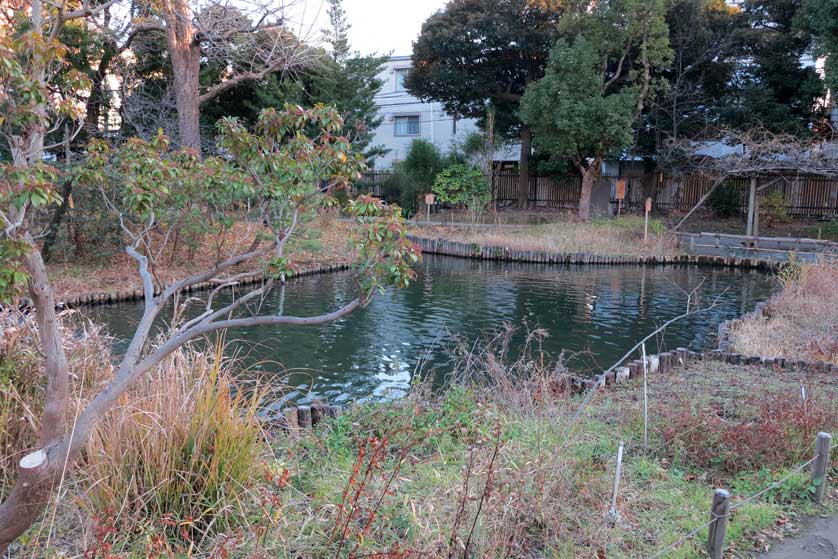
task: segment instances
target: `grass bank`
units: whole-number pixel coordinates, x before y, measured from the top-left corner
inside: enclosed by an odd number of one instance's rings
[[[176,356],[131,393],[110,416],[88,450],[83,466],[67,482],[59,503],[27,537],[25,557],[234,557],[321,558],[478,557],[650,557],[705,523],[714,487],[731,489],[736,507],[728,533],[731,557],[767,547],[772,537],[785,535],[801,514],[825,511],[811,504],[808,471],[799,472],[750,503],[743,500],[786,475],[812,455],[815,432],[838,428],[838,386],[833,379],[807,372],[768,370],[701,361],[667,376],[650,376],[648,445],[644,447],[642,383],[633,382],[598,392],[588,406],[562,389],[563,368],[533,350],[512,364],[505,358],[508,338],[503,336],[464,357],[450,388],[434,395],[421,385],[400,402],[350,407],[341,417],[322,422],[315,430],[290,436],[277,425],[253,420],[261,390],[231,386],[231,367],[216,354],[187,353]],[[627,447],[615,522],[609,521],[616,449],[621,440]],[[706,530],[665,554],[670,558],[700,557]],[[836,511],[835,465],[826,511]],[[544,332],[535,331],[528,337],[533,349]],[[800,399],[800,385],[806,386],[807,400]]]
[[[731,331],[730,338],[736,351],[744,355],[777,356],[795,360],[838,362],[838,264],[800,265],[792,264],[780,270],[777,278],[783,285],[782,291],[768,303],[763,316],[749,317],[737,324]]]
[[[58,299],[74,297],[87,293],[123,291],[142,287],[136,264],[124,251],[113,249],[113,253],[106,256],[92,254],[85,258],[62,259],[60,253],[48,266],[48,272]],[[218,256],[237,254],[247,249],[262,224],[237,221],[225,236],[208,236],[195,245],[191,245],[184,240],[170,243],[165,253],[160,256],[156,275],[164,283],[209,269],[218,260]],[[294,263],[301,268],[351,263],[351,255],[347,245],[351,224],[332,213],[325,213],[303,225],[300,236],[293,239],[291,247],[294,251]]]
[[[580,222],[563,215],[557,222],[542,224],[469,226],[463,225],[423,225],[411,224],[410,233],[418,237],[437,238],[485,246],[505,247],[514,250],[526,250],[565,253],[585,252],[605,256],[640,256],[644,255],[667,256],[682,254],[677,245],[677,237],[671,234],[662,222],[656,219],[650,220],[648,241],[644,244],[644,220],[634,215],[605,219],[594,219],[589,222]]]

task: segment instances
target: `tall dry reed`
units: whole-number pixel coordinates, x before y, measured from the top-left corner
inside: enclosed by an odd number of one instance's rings
[[[32,451],[38,440],[38,429],[42,411],[45,381],[37,328],[33,317],[25,313],[7,310],[0,313],[0,500],[4,496],[14,479],[20,458],[25,454]],[[68,422],[72,424],[73,416],[96,384],[110,378],[113,369],[110,360],[110,340],[99,327],[90,322],[74,311],[64,311],[59,316],[62,327],[68,334],[64,336],[66,351],[70,368],[72,388]]]
[[[260,473],[260,458],[265,449],[263,436],[256,414],[260,393],[236,392],[219,344],[214,352],[205,353],[188,348],[177,351],[135,385],[101,423],[89,444],[85,472],[90,477],[91,487],[84,499],[84,505],[100,522],[119,527],[122,534],[151,530],[164,534],[167,540],[181,547],[199,545],[207,538],[227,530],[243,521],[249,490]]]

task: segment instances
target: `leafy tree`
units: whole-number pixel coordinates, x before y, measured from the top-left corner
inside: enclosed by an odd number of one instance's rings
[[[362,152],[370,159],[385,153],[383,146],[370,146],[376,128],[382,123],[374,99],[384,83],[377,77],[387,57],[363,56],[351,49],[347,35],[349,28],[341,0],[329,0],[328,13],[331,27],[323,32],[330,52],[318,51],[317,61],[291,75],[278,73],[268,74],[261,80],[243,82],[223,92],[202,106],[202,120],[209,125],[226,116],[236,116],[253,123],[262,109],[280,107],[288,102],[308,106],[319,103],[334,106],[345,119],[342,134],[349,138],[355,149]],[[216,78],[203,78],[209,82]]]
[[[441,171],[434,180],[433,191],[439,198],[440,202],[465,206],[471,214],[473,224],[477,223],[479,218],[486,206],[491,200],[491,185],[483,171],[477,168],[462,164],[455,164]]]
[[[58,173],[33,156],[42,145],[44,122],[76,106],[71,101],[89,85],[81,78],[62,95],[44,79],[47,69],[63,64],[64,48],[32,31],[17,38],[0,37],[0,81],[4,85],[2,133],[11,144],[16,164],[0,166],[0,284],[5,300],[27,291],[35,311],[46,379],[44,415],[40,424],[40,448],[22,459],[16,482],[0,505],[0,554],[39,518],[66,467],[73,465],[97,423],[131,385],[183,344],[209,333],[234,327],[318,324],[332,321],[368,304],[374,295],[390,286],[405,287],[414,275],[410,267],[419,257],[406,235],[400,209],[365,195],[349,203],[347,210],[355,221],[349,248],[356,257],[357,291],[352,299],[330,313],[299,318],[278,313],[252,315],[249,303],[260,300],[296,272],[290,245],[303,226],[302,215],[331,201],[328,193],[361,176],[363,156],[352,152],[350,141],[340,133],[345,123],[334,109],[318,106],[309,110],[296,106],[262,112],[253,132],[233,118],[221,121],[219,139],[226,156],[203,159],[192,149],[171,149],[168,138],[160,133],[149,141],[135,138],[115,149],[99,139],[91,143],[85,163],[78,171],[79,179],[99,189],[110,210],[118,217],[129,256],[135,260],[144,291],[143,315],[113,378],[81,408],[71,430],[69,389],[72,381],[62,332],[55,310],[55,299],[37,243],[40,211],[59,200],[56,191]],[[168,243],[185,227],[216,240],[213,263],[199,273],[164,284],[155,271]],[[186,322],[173,317],[175,324],[152,343],[161,314],[176,299],[198,307],[198,315]],[[252,237],[226,245],[222,233],[241,212],[249,201]],[[246,278],[264,278],[260,287],[243,294],[236,292],[228,305],[216,302],[216,293],[233,288]],[[218,286],[198,299],[181,297],[186,290],[212,280]]]
[[[230,1],[219,2],[204,6],[189,0],[142,0],[134,4],[136,15],[134,22],[137,30],[143,32],[163,32],[172,76],[171,90],[177,109],[178,143],[200,152],[201,148],[200,107],[220,94],[242,83],[261,80],[273,73],[302,69],[312,63],[320,55],[287,29],[282,8],[272,4],[251,6]]]
[[[746,0],[742,5],[744,21],[738,32],[741,47],[737,70],[722,111],[723,122],[732,128],[745,129],[759,126],[773,132],[806,135],[824,116],[820,101],[825,95],[824,83],[813,66],[806,64],[804,58],[811,53],[813,36],[801,23],[804,19],[804,0]]]
[[[580,219],[589,220],[591,195],[594,182],[600,175],[604,158],[619,154],[633,142],[635,125],[654,86],[653,71],[671,60],[663,0],[612,0],[579,3],[574,11],[563,19],[563,28],[568,38],[561,38],[553,48],[545,77],[529,86],[522,102],[521,114],[524,121],[533,129],[537,145],[557,160],[571,160],[583,178],[578,211]]]
[[[825,57],[825,79],[827,87],[831,90],[833,97],[838,91],[838,3],[834,0],[804,0],[805,9],[802,21],[804,28],[814,33],[815,51],[816,55]]]
[[[419,98],[441,102],[449,114],[482,119],[489,103],[496,108],[495,134],[500,137],[517,138],[521,145],[519,168],[519,206],[526,207],[529,183],[529,159],[532,147],[531,125],[521,121],[517,112],[526,86],[542,77],[550,49],[556,38],[556,25],[564,9],[560,3],[525,0],[452,0],[440,11],[429,18],[423,25],[421,34],[414,44],[412,68],[405,83],[408,91]]]
[[[717,127],[729,87],[737,68],[739,48],[736,31],[745,23],[740,10],[723,0],[667,0],[666,20],[669,30],[669,43],[673,52],[672,63],[658,70],[658,76],[666,81],[667,87],[659,88],[646,114],[646,126],[639,131],[638,142],[642,150],[654,157],[667,141],[676,141],[682,138],[703,138],[709,128]]]

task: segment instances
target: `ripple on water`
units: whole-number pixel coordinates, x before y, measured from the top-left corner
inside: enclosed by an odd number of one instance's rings
[[[228,333],[227,339],[246,365],[257,367],[262,374],[280,376],[288,385],[287,399],[304,403],[318,398],[333,401],[400,398],[407,392],[419,361],[440,380],[448,371],[450,356],[445,343],[452,333],[471,343],[506,323],[538,326],[550,333],[541,348],[553,359],[565,349],[569,366],[581,372],[609,365],[637,340],[686,310],[688,293],[693,305],[718,301],[715,309],[675,324],[650,350],[683,346],[702,349],[713,343],[718,323],[751,310],[756,302],[767,298],[775,285],[769,276],[755,271],[697,267],[559,266],[481,261],[427,255],[417,269],[417,280],[406,290],[390,291],[374,299],[369,306],[328,325],[300,327],[254,327]],[[352,299],[351,273],[344,272],[303,278],[290,284],[285,292],[285,314],[306,315],[325,313]],[[120,303],[92,310],[119,340],[116,350],[122,350],[142,311],[140,303]],[[267,304],[275,310],[280,303],[277,290]],[[519,332],[513,346],[523,341]]]

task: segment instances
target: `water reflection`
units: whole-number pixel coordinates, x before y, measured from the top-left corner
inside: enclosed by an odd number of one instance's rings
[[[686,345],[699,350],[713,343],[718,322],[751,310],[755,302],[767,298],[775,282],[761,272],[691,267],[592,267],[488,262],[428,255],[418,268],[417,281],[408,289],[389,292],[376,298],[370,306],[328,325],[297,327],[252,327],[229,333],[228,338],[245,363],[269,374],[282,373],[291,390],[287,398],[302,402],[318,398],[333,401],[398,398],[408,390],[417,363],[423,359],[439,380],[443,379],[449,358],[442,342],[451,333],[472,341],[507,322],[520,325],[523,321],[546,329],[550,335],[543,343],[543,349],[553,357],[567,349],[569,365],[579,371],[590,371],[611,363],[637,340],[686,309],[688,294],[694,291],[692,303],[705,305],[718,298],[717,308],[672,326],[658,344],[662,349]],[[288,285],[283,299],[278,289],[267,304],[275,309],[282,303],[286,314],[309,315],[329,312],[353,298],[349,272],[304,278]],[[96,309],[95,313],[119,339],[129,336],[140,317],[141,305],[136,303],[122,303]]]

